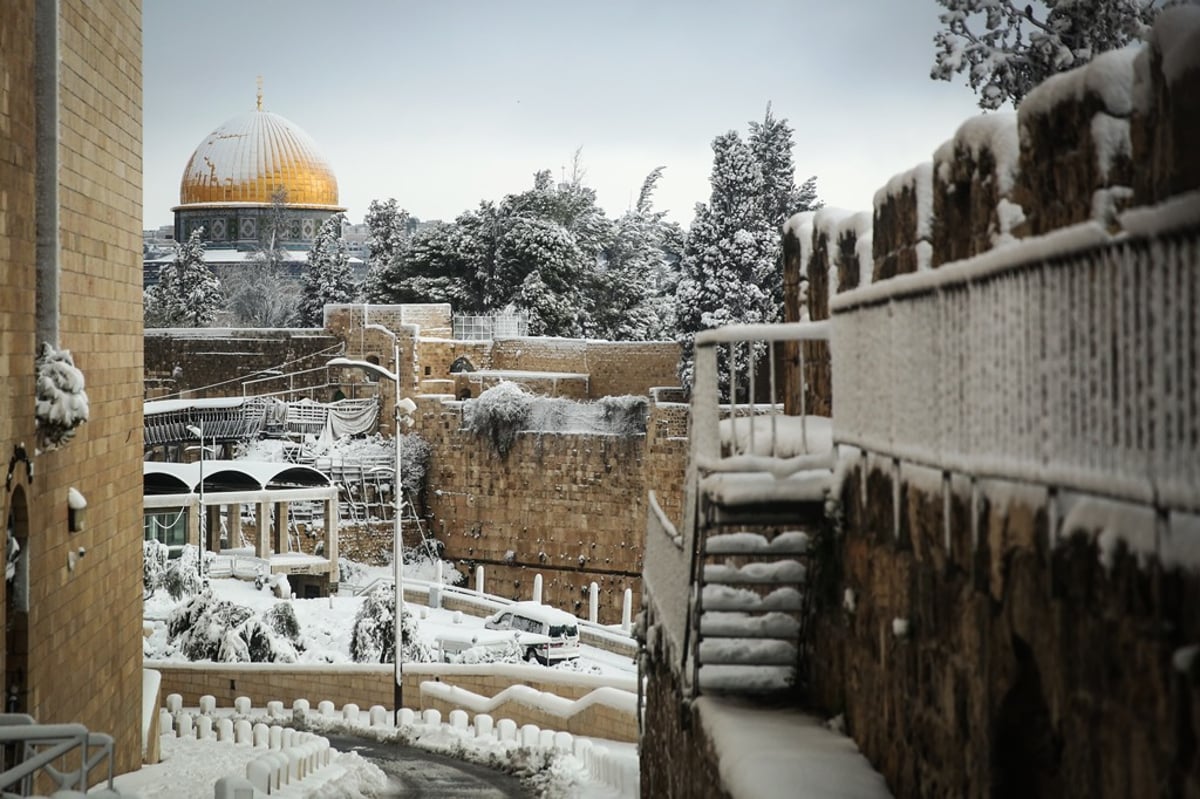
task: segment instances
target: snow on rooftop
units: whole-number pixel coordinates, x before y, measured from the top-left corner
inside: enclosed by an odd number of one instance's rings
[[[718,757],[718,769],[722,784],[733,799],[811,799],[834,797],[841,799],[886,799],[892,796],[882,776],[875,771],[850,738],[827,728],[814,718],[793,709],[764,709],[726,698],[700,696],[695,703],[701,723]]]

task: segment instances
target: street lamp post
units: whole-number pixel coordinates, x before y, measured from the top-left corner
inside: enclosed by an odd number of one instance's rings
[[[394,712],[397,725],[403,702],[402,657],[403,560],[402,535],[402,497],[401,428],[403,420],[411,422],[411,415],[416,406],[410,398],[400,399],[399,358],[399,344],[394,342],[393,359],[397,372],[392,372],[373,362],[337,357],[327,362],[327,366],[362,368],[393,381],[395,393],[393,434],[395,459],[393,487],[394,527],[393,557],[395,602],[394,625]]]
[[[206,540],[206,507],[204,501],[204,461],[205,451],[203,421],[198,426],[188,425],[187,430],[198,437],[200,457],[199,464],[199,496],[200,506],[199,510],[197,560],[198,558],[198,576],[203,580],[203,556]]]

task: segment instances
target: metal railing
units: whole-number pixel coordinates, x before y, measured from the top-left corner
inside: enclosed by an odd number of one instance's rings
[[[90,733],[84,725],[76,723],[38,724],[33,717],[26,714],[0,714],[0,741],[4,754],[3,770],[0,774],[0,798],[32,796],[35,779],[39,773],[47,775],[62,790],[87,792],[89,774],[97,767],[107,762],[107,789],[114,791],[113,738],[105,733]]]

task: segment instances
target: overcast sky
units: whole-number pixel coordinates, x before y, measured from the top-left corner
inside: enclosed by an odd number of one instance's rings
[[[610,216],[630,206],[646,173],[665,165],[655,204],[685,226],[691,222],[695,202],[708,200],[712,138],[761,117],[768,103],[795,128],[797,179],[817,175],[819,195],[828,205],[869,210],[874,192],[893,175],[926,160],[976,108],[974,95],[960,80],[953,84],[929,79],[939,6],[932,0],[742,0],[738,2],[603,0],[584,4],[562,0],[458,0],[454,2],[265,0],[148,1],[144,7],[145,227],[171,223],[183,170],[193,150],[218,125],[255,107],[256,76],[264,76],[264,109],[280,114],[312,136],[338,176],[340,199],[352,221],[360,222],[370,200],[393,197],[420,219],[452,219],[464,210],[531,185],[533,171],[548,167],[558,176],[581,146],[587,181]]]

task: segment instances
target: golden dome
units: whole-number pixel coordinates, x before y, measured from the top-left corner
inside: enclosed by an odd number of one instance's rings
[[[260,109],[230,119],[207,136],[194,152],[181,179],[180,205],[237,203],[272,204],[272,194],[281,186],[287,189],[286,203],[291,206],[319,207],[340,210],[336,177],[308,134],[281,116]]]

